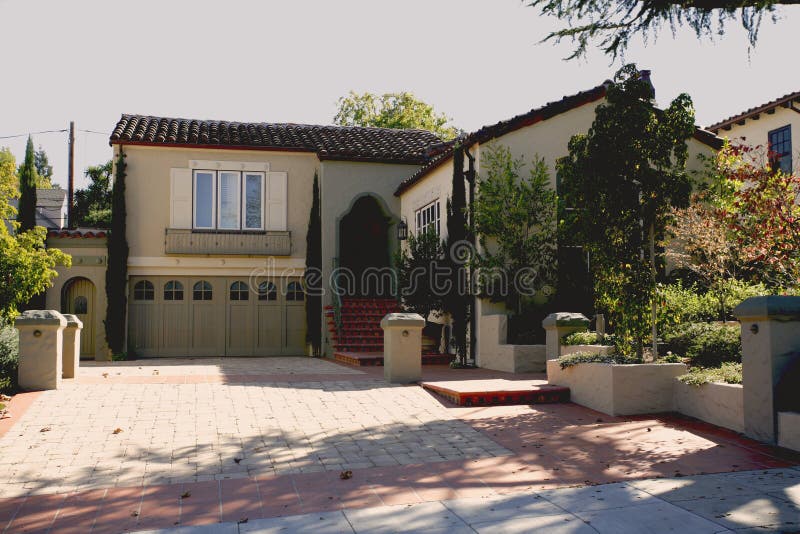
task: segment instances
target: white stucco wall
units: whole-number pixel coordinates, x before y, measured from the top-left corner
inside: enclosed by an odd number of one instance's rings
[[[323,285],[325,291],[323,305],[329,305],[333,302],[329,286],[333,258],[339,257],[339,222],[350,210],[358,198],[368,195],[375,197],[387,216],[391,217],[391,225],[389,229],[389,249],[391,258],[397,249],[396,226],[400,219],[400,199],[393,194],[401,182],[415,172],[420,166],[414,165],[337,161],[324,160],[320,166],[320,187],[322,226]],[[332,354],[325,325],[325,346],[326,354]]]
[[[739,432],[744,432],[743,389],[741,385],[720,383],[712,383],[696,386],[686,384],[676,379],[674,385],[675,410],[681,413],[709,423]]]
[[[800,113],[786,108],[778,107],[773,114],[761,113],[758,119],[750,118],[745,120],[743,125],[732,125],[730,130],[720,129],[717,134],[721,137],[727,137],[733,143],[746,144],[752,146],[762,146],[766,150],[768,143],[768,132],[787,125],[791,125],[792,137],[792,145],[793,167],[795,171],[800,169]]]

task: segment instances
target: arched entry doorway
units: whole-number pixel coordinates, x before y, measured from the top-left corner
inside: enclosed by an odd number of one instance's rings
[[[95,356],[95,286],[89,279],[77,277],[69,280],[63,285],[61,305],[62,313],[74,314],[82,321],[83,325],[80,335],[82,358],[91,358]]]
[[[368,195],[357,199],[348,213],[341,220],[339,226],[339,263],[341,268],[349,270],[355,283],[349,292],[359,296],[391,296],[392,289],[391,284],[385,283],[380,271],[387,272],[390,266],[389,243],[388,233],[391,221],[375,198]]]

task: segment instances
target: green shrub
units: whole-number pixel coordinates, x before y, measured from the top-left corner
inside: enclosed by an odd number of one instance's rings
[[[18,333],[14,327],[1,321],[0,322],[0,393],[9,393],[16,389],[17,381],[18,357],[19,342],[18,339]]]
[[[605,355],[601,354],[586,352],[579,352],[568,355],[556,359],[562,370],[581,363],[597,363],[624,364],[643,363],[635,358],[628,358],[618,354]]]
[[[742,384],[742,363],[726,362],[717,367],[711,368],[696,367],[690,368],[688,373],[678,377],[678,379],[687,384],[697,386],[714,382],[721,382],[731,384]]]
[[[741,362],[741,350],[740,327],[736,325],[730,325],[715,323],[686,323],[678,326],[664,336],[669,350],[675,354],[685,356],[693,366],[708,367],[717,367],[724,362]]]
[[[681,358],[677,355],[670,352],[669,352],[664,356],[660,358],[659,357],[658,363],[682,363]]]
[[[612,336],[607,334],[603,335],[593,332],[586,331],[582,332],[575,332],[567,335],[562,338],[562,345],[605,345],[610,346],[615,344]]]

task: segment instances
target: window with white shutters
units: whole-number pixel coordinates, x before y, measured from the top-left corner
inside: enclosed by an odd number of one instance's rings
[[[286,230],[286,172],[273,173],[245,171],[211,170],[194,170],[191,177],[191,227],[195,229],[215,229],[233,231]],[[173,228],[188,228],[188,216],[182,215],[189,205],[184,198],[175,193],[180,190],[183,170],[173,169],[173,196],[171,220]],[[187,173],[186,180],[190,179]]]

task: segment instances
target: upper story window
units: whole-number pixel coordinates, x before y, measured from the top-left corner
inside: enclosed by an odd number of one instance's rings
[[[440,235],[440,202],[437,200],[415,211],[415,213],[417,236],[427,231],[433,231],[438,235]]]
[[[241,230],[263,230],[265,215],[265,172],[254,172],[195,170],[193,174],[193,228],[200,229]]]
[[[773,167],[777,165],[783,172],[792,173],[792,152],[791,129],[791,124],[783,127],[773,130],[768,133],[768,140],[771,160],[773,163]]]

